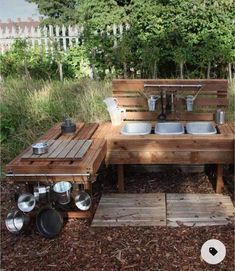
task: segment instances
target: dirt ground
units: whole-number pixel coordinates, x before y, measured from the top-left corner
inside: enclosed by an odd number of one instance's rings
[[[33,223],[28,233],[17,235],[10,234],[5,227],[4,221],[8,211],[15,207],[14,194],[19,188],[3,180],[1,184],[1,270],[25,270],[54,270],[58,271],[62,270],[111,271],[126,270],[130,271],[141,270],[187,271],[222,270],[230,271],[234,270],[234,225],[203,227],[180,227],[176,228],[164,227],[132,227],[110,228],[91,228],[89,220],[69,220],[65,225],[62,232],[57,238],[49,240],[42,237],[38,234]],[[141,173],[134,169],[127,170],[126,185],[126,191],[131,193],[156,192],[179,193],[214,193],[213,187],[214,183],[213,168],[208,168],[205,173],[182,173],[177,169],[167,169],[162,172],[148,173]],[[223,262],[216,266],[209,265],[200,258],[200,250],[203,243],[209,239],[218,239],[226,245],[226,256]],[[94,199],[97,203],[102,192],[116,192],[115,181],[116,171],[111,167],[108,171],[102,170],[93,189]],[[226,168],[224,177],[226,185],[223,193],[229,195],[233,198],[234,193],[233,189],[234,185],[233,173],[231,169]]]

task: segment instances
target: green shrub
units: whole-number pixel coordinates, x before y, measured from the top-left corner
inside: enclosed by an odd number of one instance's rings
[[[0,54],[0,74],[4,77],[20,77],[25,76],[28,78],[34,78],[38,79],[42,78],[49,79],[59,79],[59,74],[58,63],[60,62],[63,67],[63,73],[65,78],[72,78],[75,76],[75,72],[72,66],[68,62],[62,53],[55,51],[48,51],[46,54],[45,48],[34,47],[30,47],[26,40],[17,39],[13,45],[10,50],[3,54]]]

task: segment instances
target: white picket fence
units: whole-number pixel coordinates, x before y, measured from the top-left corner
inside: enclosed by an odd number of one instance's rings
[[[52,26],[52,25],[41,27],[40,26],[34,27],[33,26],[29,27],[20,27],[12,25],[10,27],[0,28],[0,53],[3,53],[10,49],[10,48],[16,39],[26,39],[32,47],[36,46],[43,47],[47,53],[49,50],[53,50],[53,45],[55,42],[59,45],[60,49],[65,52],[73,45],[82,43],[82,37],[84,28],[79,26]],[[117,42],[117,38],[120,37],[125,30],[129,29],[130,25],[126,23],[122,25],[116,25],[108,26],[105,32],[107,36],[113,35],[117,37],[114,41],[114,47]],[[104,31],[100,32],[96,31],[94,35],[104,34]]]

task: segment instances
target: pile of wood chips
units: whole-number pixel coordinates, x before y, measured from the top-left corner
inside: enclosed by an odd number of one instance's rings
[[[85,220],[71,220],[66,223],[61,235],[54,239],[50,240],[42,238],[33,227],[26,233],[19,235],[14,235],[7,231],[4,222],[6,215],[14,205],[14,193],[22,188],[2,181],[1,188],[1,271],[7,270],[73,270],[98,271],[130,270],[134,271],[139,270],[147,271],[152,270],[174,271],[203,270],[234,270],[234,225],[203,227],[180,227],[176,228],[164,227],[132,227],[110,228],[90,228],[90,222]],[[143,174],[136,172],[127,172],[126,189],[129,193],[148,192],[187,193],[215,193],[212,186],[213,180],[213,174],[209,178],[205,173],[195,174],[184,174],[176,170],[170,170],[164,172]],[[218,239],[225,244],[227,253],[224,261],[217,266],[208,265],[200,257],[200,250],[203,243],[209,239]],[[97,203],[102,192],[117,192],[114,183],[116,174],[111,170],[101,172],[94,189],[94,195]],[[231,182],[233,181],[232,173],[226,169],[224,179],[227,184],[224,194],[233,195]]]

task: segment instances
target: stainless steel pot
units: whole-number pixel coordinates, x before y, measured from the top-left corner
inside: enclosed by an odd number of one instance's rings
[[[56,210],[49,206],[46,206],[39,211],[36,217],[36,225],[38,230],[40,234],[47,238],[52,238],[59,234],[61,231],[63,227],[63,218],[61,214]]]
[[[80,190],[78,194],[75,198],[75,204],[79,210],[84,211],[85,211],[89,210],[92,204],[92,200],[90,195],[86,192],[84,190],[84,184],[80,184],[79,187]]]
[[[30,222],[30,218],[26,215],[20,211],[18,210],[14,210],[9,213],[8,214],[6,219],[5,220],[5,224],[8,230],[13,233],[19,233],[25,229],[29,223]]]
[[[34,196],[32,194],[28,193],[23,193],[25,194],[20,195],[17,201],[17,205],[20,210],[24,212],[29,212],[33,210],[36,204],[36,200]]]
[[[33,145],[32,144],[33,154],[39,155],[44,154],[48,152],[49,147],[48,143],[44,142],[41,142],[37,143]]]
[[[90,195],[86,192],[85,191],[81,191],[75,198],[75,203],[78,209],[84,211],[86,211],[90,209],[92,202]]]
[[[63,204],[61,205],[68,204],[70,202],[71,198],[71,188],[72,186],[70,182],[64,181],[63,181],[56,183],[53,187],[53,191],[55,192],[58,203]]]

